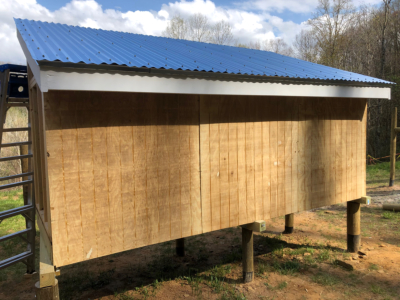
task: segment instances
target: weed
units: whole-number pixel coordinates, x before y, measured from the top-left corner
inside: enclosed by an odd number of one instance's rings
[[[224,279],[219,278],[215,276],[211,276],[209,282],[209,286],[215,291],[213,292],[219,293],[223,291],[224,289]]]
[[[142,296],[143,294],[144,299],[147,299],[149,296],[149,292],[147,288],[145,287],[144,286],[142,290],[141,291]]]
[[[322,250],[321,250],[317,257],[317,261],[319,262],[323,262],[329,260],[330,260],[331,256],[330,251],[326,249]]]
[[[268,267],[265,263],[261,262],[257,265],[257,272],[256,274],[260,277],[264,278],[265,279],[269,277],[267,276],[262,275],[267,272],[268,268]]]
[[[368,270],[372,271],[377,270],[379,269],[377,265],[375,264],[370,264],[368,268]]]
[[[324,286],[331,286],[335,285],[339,283],[339,281],[336,277],[331,274],[327,273],[318,273],[312,277],[312,279],[314,282]]]
[[[187,277],[186,279],[192,290],[192,294],[195,296],[201,296],[202,292],[201,287],[200,289],[200,284],[202,280],[200,277],[196,276],[194,277]]]
[[[282,263],[275,261],[273,264],[274,269],[279,273],[282,275],[292,275],[298,272],[299,272],[301,264],[297,261],[293,260],[294,261],[287,261]]]
[[[210,276],[211,275],[219,277],[223,277],[230,273],[231,273],[232,269],[231,265],[221,266],[223,265],[217,265],[219,266],[214,266],[210,272]]]
[[[397,219],[398,217],[398,215],[394,212],[388,211],[386,211],[382,213],[382,218],[385,219],[390,220]]]
[[[281,281],[283,282],[280,282],[276,288],[279,290],[281,290],[287,287],[287,282],[285,281]]]
[[[372,284],[371,289],[371,291],[375,294],[383,295],[385,292],[381,287],[374,284]]]

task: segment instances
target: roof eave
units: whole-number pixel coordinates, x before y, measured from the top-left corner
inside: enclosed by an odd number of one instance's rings
[[[250,82],[265,82],[291,84],[308,85],[346,86],[357,87],[380,87],[389,88],[396,83],[389,84],[383,83],[337,80],[310,79],[275,76],[264,76],[244,74],[218,73],[214,72],[196,71],[179,70],[165,69],[145,68],[130,67],[125,65],[117,65],[101,64],[103,65],[80,63],[68,63],[56,61],[50,61],[42,60],[37,62],[40,68],[56,69],[60,68],[98,70],[114,73],[123,72],[146,73],[162,77],[168,76],[191,78],[205,78],[219,80],[244,80]]]

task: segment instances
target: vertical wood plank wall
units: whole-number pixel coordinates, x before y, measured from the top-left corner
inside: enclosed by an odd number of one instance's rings
[[[60,266],[161,242],[284,215],[290,213],[355,199],[365,194],[365,163],[364,158],[366,143],[366,99],[338,99],[211,96],[82,92],[60,92],[44,93],[44,103],[54,265]]]
[[[203,232],[249,223],[259,219],[267,219],[296,212],[357,199],[366,193],[365,179],[366,173],[365,159],[366,147],[366,99],[333,99],[311,98],[207,96],[201,96],[200,108],[201,182],[201,195],[203,218]],[[225,134],[227,123],[229,128],[229,134]],[[229,151],[225,150],[225,144],[229,144]]]
[[[60,266],[148,245],[201,233],[200,173],[199,168],[199,96],[152,95],[115,93],[109,94],[101,93],[51,92],[45,95],[45,106],[50,198],[52,211],[53,245],[54,264]]]

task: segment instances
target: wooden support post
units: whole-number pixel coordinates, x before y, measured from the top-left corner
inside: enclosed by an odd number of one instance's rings
[[[56,271],[54,266],[52,262],[52,256],[50,251],[49,246],[46,242],[45,232],[41,230],[40,235],[40,262],[39,281],[35,284],[36,290],[36,298],[40,300],[59,300],[59,295],[58,282],[56,278]]]
[[[390,179],[389,186],[393,186],[394,184],[395,176],[396,156],[396,138],[397,132],[396,134],[397,118],[397,107],[395,107],[392,114],[391,130],[390,151]]]
[[[39,280],[35,285],[36,291],[36,299],[39,300],[56,300],[60,299],[59,297],[59,293],[58,280],[56,279],[54,284],[55,285],[42,288],[40,288],[40,284]]]
[[[177,239],[176,242],[176,252],[177,256],[184,257],[185,255],[184,238],[180,238],[182,239]]]
[[[294,214],[289,214],[285,215],[285,231],[282,233],[287,234],[292,234],[294,229]]]
[[[250,282],[253,280],[254,268],[253,247],[253,231],[242,227],[242,254],[243,276],[243,282],[246,283]]]
[[[360,216],[361,208],[360,210],[361,204],[357,201],[348,201],[347,204],[347,248],[348,252],[355,252],[359,251],[361,239],[360,238]]]

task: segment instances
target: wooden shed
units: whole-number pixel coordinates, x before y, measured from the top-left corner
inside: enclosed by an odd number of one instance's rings
[[[368,98],[390,99],[390,82],[311,63],[269,52],[202,43],[17,19],[16,24],[18,37],[28,63],[31,115],[34,126],[33,142],[37,219],[52,266],[59,267],[127,250],[290,214],[333,204],[360,200],[366,193],[366,131]],[[359,236],[358,232],[349,232],[350,236]]]

